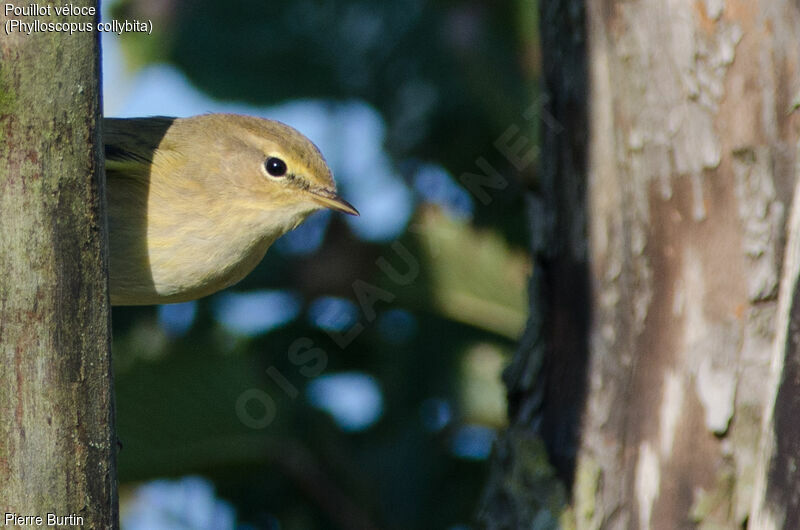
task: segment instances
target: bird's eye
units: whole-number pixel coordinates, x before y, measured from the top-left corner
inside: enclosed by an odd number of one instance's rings
[[[267,172],[270,176],[277,177],[281,177],[285,175],[287,171],[287,166],[285,162],[281,159],[276,157],[269,157],[265,162],[264,166]]]

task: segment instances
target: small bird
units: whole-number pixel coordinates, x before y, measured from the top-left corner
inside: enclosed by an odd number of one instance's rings
[[[105,118],[103,123],[106,166],[110,256],[110,296],[112,305],[142,305],[180,302],[197,299],[233,285],[254,269],[275,239],[298,226],[315,210],[326,208],[357,216],[357,210],[338,195],[331,171],[317,147],[295,129],[277,121],[232,114],[209,114],[186,118],[155,117],[126,119]]]

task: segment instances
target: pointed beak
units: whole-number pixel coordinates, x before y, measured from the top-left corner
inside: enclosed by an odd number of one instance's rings
[[[333,191],[326,189],[318,189],[310,191],[314,200],[324,207],[350,215],[359,216],[359,212],[350,204],[339,196]]]

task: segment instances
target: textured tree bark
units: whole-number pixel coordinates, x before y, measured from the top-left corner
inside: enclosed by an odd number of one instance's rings
[[[612,528],[680,527],[692,523],[707,527],[739,527],[746,522],[752,505],[762,413],[769,397],[770,351],[775,335],[777,296],[784,249],[785,220],[797,179],[800,120],[791,103],[800,90],[800,12],[795,1],[636,3],[632,2],[588,3],[592,101],[589,188],[589,234],[595,315],[591,333],[590,378],[577,475],[592,478],[575,487],[595,493],[585,501],[595,507],[583,526],[599,524]]]
[[[800,274],[800,193],[795,189],[788,230],[787,242],[781,278],[777,312],[774,321],[776,328],[770,377],[764,382],[769,394],[768,406],[764,418],[762,436],[758,458],[753,505],[750,521],[750,528],[768,530],[783,528],[790,529],[800,527],[800,497],[798,491],[800,480],[796,463],[800,446],[797,419],[800,413],[800,357],[798,353],[798,332],[800,325],[798,278]]]
[[[99,39],[96,32],[52,32],[16,33],[0,36],[0,272],[0,507],[4,524],[20,527],[21,521],[6,515],[42,517],[46,526],[48,513],[62,518],[62,525],[80,524],[86,528],[118,528],[112,398],[104,188],[100,144],[99,65]],[[97,22],[97,17],[63,17],[53,16],[21,17],[27,22]],[[97,7],[96,2],[86,1],[77,4]],[[5,27],[6,17],[0,12],[0,21]]]
[[[800,526],[797,466],[799,405],[796,291],[799,220],[791,223],[786,254],[787,218],[800,172],[800,5],[794,1],[620,1],[541,0],[545,86],[551,101],[548,109],[564,131],[544,127],[542,199],[535,207],[545,222],[534,223],[538,276],[532,280],[532,317],[528,332],[507,374],[512,428],[499,442],[493,477],[485,507],[524,505],[525,495],[507,485],[535,482],[510,478],[528,454],[520,442],[540,433],[571,494],[570,509],[560,517],[579,528],[742,528],[796,528]],[[539,503],[539,509],[491,528],[520,528],[559,517],[557,503]],[[575,129],[587,115],[588,143]]]

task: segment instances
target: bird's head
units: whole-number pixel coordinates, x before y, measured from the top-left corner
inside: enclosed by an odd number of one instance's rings
[[[215,182],[206,182],[209,188],[225,188],[224,196],[235,197],[235,204],[251,210],[259,210],[273,216],[286,217],[294,226],[315,210],[326,208],[352,215],[359,215],[355,208],[338,195],[331,171],[318,148],[296,129],[276,121],[242,115],[224,114],[209,114],[176,121],[165,140],[169,141],[171,135],[183,141],[190,137],[200,145],[208,146],[209,152],[197,154],[206,160],[194,161],[203,167],[202,173]],[[187,149],[165,149],[165,152],[187,152]]]

